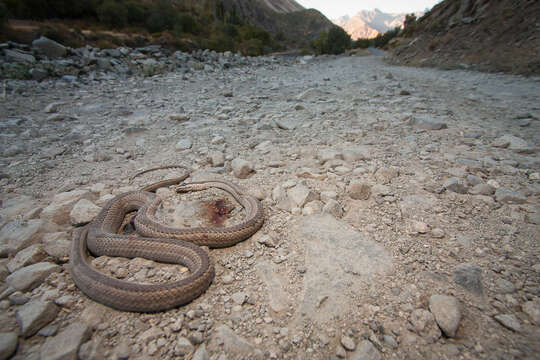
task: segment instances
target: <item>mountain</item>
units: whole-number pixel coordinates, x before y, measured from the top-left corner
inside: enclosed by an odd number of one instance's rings
[[[372,38],[396,27],[402,27],[405,19],[406,14],[393,14],[385,13],[377,9],[372,10],[362,10],[352,17],[346,16],[341,17],[333,21],[336,25],[341,26],[355,40],[361,38]]]
[[[540,13],[540,0],[445,0],[435,6],[421,18],[404,29],[405,37],[394,41],[393,59],[394,63],[449,68],[466,68],[487,71],[492,71],[531,75],[540,75],[540,28],[538,20]]]

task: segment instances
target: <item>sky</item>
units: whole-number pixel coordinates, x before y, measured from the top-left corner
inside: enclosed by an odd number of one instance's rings
[[[371,10],[376,8],[387,13],[408,13],[425,10],[427,8],[431,8],[442,0],[354,0],[295,0],[306,8],[314,8],[322,12],[327,17],[330,19],[334,19],[344,15],[348,15],[352,16],[362,10]]]

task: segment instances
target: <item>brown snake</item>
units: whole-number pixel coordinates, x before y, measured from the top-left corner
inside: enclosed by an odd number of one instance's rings
[[[243,193],[239,187],[229,182],[219,181],[193,182],[176,186],[178,192],[196,191],[214,187],[227,191],[246,209],[247,217],[242,223],[228,227],[203,227],[179,229],[165,226],[157,222],[153,217],[161,201],[152,191],[165,186],[181,184],[189,175],[185,175],[178,178],[166,180],[146,186],[140,190],[119,195],[108,202],[94,220],[83,228],[75,232],[70,259],[70,269],[74,282],[87,296],[99,302],[119,310],[138,312],[153,312],[166,310],[189,302],[201,295],[209,286],[214,276],[214,268],[207,251],[198,246],[225,247],[233,245],[250,237],[261,227],[264,221],[264,211],[261,203],[253,197]],[[95,256],[118,256],[130,258],[140,257],[156,261],[185,265],[190,271],[190,275],[186,278],[173,282],[161,284],[139,284],[117,279],[103,274],[92,267],[88,255],[88,250]],[[126,214],[137,210],[135,221],[136,232],[141,236],[118,234]]]

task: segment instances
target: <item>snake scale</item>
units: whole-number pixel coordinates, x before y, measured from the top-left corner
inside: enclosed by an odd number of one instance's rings
[[[166,180],[146,186],[139,190],[119,195],[109,201],[94,220],[83,228],[75,230],[70,259],[70,270],[75,284],[88,296],[96,301],[119,310],[135,312],[154,312],[166,310],[188,303],[201,295],[210,285],[214,276],[214,267],[207,251],[199,246],[205,246],[216,248],[231,246],[250,237],[261,227],[264,221],[264,211],[261,203],[253,197],[243,193],[237,185],[223,181],[213,181],[182,183],[189,175]],[[158,223],[154,217],[161,200],[153,191],[161,187],[175,185],[178,192],[198,191],[212,187],[219,188],[231,194],[245,209],[247,216],[243,222],[229,227],[218,227],[174,228]],[[190,275],[186,278],[174,282],[159,284],[142,284],[125,281],[108,276],[95,269],[91,264],[88,251],[95,256],[118,256],[130,258],[139,257],[165,263],[181,264],[189,269]],[[134,223],[138,235],[126,235],[118,233],[123,226],[125,215],[137,210]]]

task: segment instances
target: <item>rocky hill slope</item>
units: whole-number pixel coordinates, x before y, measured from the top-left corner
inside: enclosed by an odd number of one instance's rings
[[[417,65],[430,65],[451,68],[471,68],[488,71],[499,71],[522,74],[540,74],[540,26],[538,22],[540,15],[540,2],[533,0],[502,0],[498,1],[480,0],[446,0],[436,6],[406,31],[406,38],[398,42],[398,46],[395,50],[393,60],[398,63]]]
[[[353,40],[374,38],[379,34],[381,34],[396,27],[402,27],[405,19],[406,14],[393,14],[385,13],[377,9],[372,10],[362,10],[352,17],[345,16],[332,21],[337,25],[340,26],[351,36]]]

